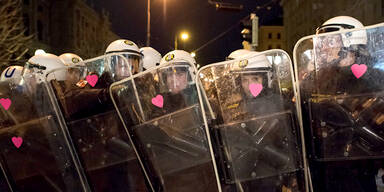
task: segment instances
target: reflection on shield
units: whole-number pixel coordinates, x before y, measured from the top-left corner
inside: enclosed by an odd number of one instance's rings
[[[312,175],[313,186],[315,191],[377,191],[375,176],[381,167],[384,156],[383,107],[384,74],[382,66],[384,61],[382,55],[384,48],[383,40],[384,24],[345,31],[329,33],[306,37],[298,42],[295,49],[295,68],[298,80],[300,98],[299,102],[301,109],[302,121],[307,147],[307,154]]]
[[[0,109],[0,120],[1,160],[2,168],[13,191],[39,191],[43,190],[52,191],[85,191],[89,190],[87,184],[74,154],[71,145],[65,137],[65,128],[62,126],[60,117],[56,107],[52,101],[48,86],[45,81],[41,82],[36,81],[38,78],[33,75],[18,80],[13,83],[9,83],[5,82],[0,84],[0,98],[11,98],[12,104],[8,110]],[[21,144],[18,149],[11,140],[14,136],[23,139]]]
[[[130,63],[123,57],[124,53],[110,54],[84,61],[84,65],[65,69],[61,73],[66,74],[66,78],[62,81],[57,79],[52,80],[51,87],[57,99],[72,141],[78,154],[88,180],[88,183],[93,191],[104,191],[113,189],[116,191],[147,191],[144,175],[142,173],[141,168],[127,134],[120,120],[109,96],[109,86],[124,75],[132,76],[130,68],[125,67],[123,70],[124,74],[115,72],[118,67],[116,62],[111,62],[118,60],[120,65],[130,66]],[[93,81],[89,76],[96,77],[97,81]]]
[[[175,112],[161,118],[147,122],[133,128],[138,135],[141,142],[147,147],[149,152],[148,154],[154,158],[159,166],[157,171],[164,173],[165,175],[185,169],[193,167],[197,165],[210,162],[210,156],[206,147],[205,136],[201,125],[196,124],[201,118],[198,106],[191,106],[191,107]],[[180,165],[175,168],[174,164]]]
[[[299,162],[293,161],[292,160],[297,159],[296,154],[290,154],[289,152],[296,149],[297,145],[295,142],[295,133],[291,132],[290,127],[292,126],[291,113],[283,113],[263,118],[254,118],[244,122],[233,123],[217,128],[221,129],[222,136],[226,139],[225,144],[228,146],[229,158],[231,160],[235,176],[239,181],[243,181],[273,176],[296,171]]]
[[[155,189],[160,189],[166,191],[218,191],[211,157],[208,146],[207,138],[204,129],[204,123],[200,106],[200,102],[197,96],[197,89],[194,80],[194,68],[188,63],[173,63],[171,62],[150,70],[128,79],[115,83],[111,87],[111,94],[116,108],[119,112],[121,119],[124,123],[136,148],[150,182]]]
[[[383,156],[384,144],[384,136],[380,127],[383,123],[382,119],[383,114],[381,110],[384,106],[382,96],[369,94],[365,94],[348,97],[344,96],[334,97],[327,97],[312,99],[309,108],[311,113],[311,117],[313,136],[313,144],[316,156],[314,157],[325,160],[340,159],[338,160],[354,158],[355,159],[364,158],[367,156]]]
[[[218,167],[218,172],[223,188],[231,188],[237,191],[263,191],[267,190],[280,191],[284,190],[299,191],[305,191],[306,184],[304,168],[296,108],[293,102],[294,98],[293,82],[291,74],[291,63],[287,54],[280,51],[270,51],[253,55],[242,60],[233,60],[209,65],[200,69],[198,76],[212,108],[217,116],[216,120],[210,121],[208,129],[210,133]]]

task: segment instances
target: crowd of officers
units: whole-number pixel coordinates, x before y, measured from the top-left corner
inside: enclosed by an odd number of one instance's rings
[[[160,53],[151,47],[138,47],[133,41],[122,39],[113,41],[107,48],[103,56],[85,60],[73,53],[65,53],[59,56],[48,53],[38,54],[30,58],[24,66],[9,66],[0,75],[0,98],[12,99],[11,107],[7,110],[0,107],[0,166],[0,191],[177,191],[231,191],[296,192],[300,191],[355,192],[380,192],[383,188],[384,114],[381,94],[370,97],[360,93],[370,93],[382,90],[384,77],[381,69],[369,70],[360,79],[352,75],[351,65],[368,65],[372,60],[366,45],[369,40],[364,31],[340,33],[345,30],[364,28],[363,24],[352,17],[340,16],[330,19],[316,29],[316,35],[324,35],[320,42],[310,50],[318,57],[298,58],[298,62],[309,62],[305,69],[298,68],[295,79],[293,73],[286,82],[277,78],[276,64],[265,54],[242,49],[231,52],[226,61],[205,66],[197,74],[196,61],[187,51],[174,50],[162,57]],[[23,139],[22,145],[16,148],[12,140],[15,136]],[[287,73],[292,73],[293,66],[288,58],[281,56],[288,61]],[[360,94],[358,98],[348,99],[348,95]],[[334,95],[342,95],[343,99],[332,100]],[[361,110],[357,113],[347,112],[353,106],[355,111]],[[290,91],[282,90],[280,86],[286,86]],[[277,50],[282,56],[286,52]],[[314,70],[318,64],[323,67]],[[334,31],[335,35],[325,35]],[[300,97],[295,96],[298,89]],[[237,63],[238,69],[232,67]]]

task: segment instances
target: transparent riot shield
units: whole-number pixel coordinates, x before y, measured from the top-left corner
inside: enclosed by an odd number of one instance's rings
[[[3,169],[2,170],[0,173],[0,191],[5,192],[12,192],[12,188],[10,184],[10,180],[9,180],[7,175],[5,175],[5,173]]]
[[[295,91],[293,85],[292,65],[289,56],[282,50],[271,50],[239,60],[231,60],[213,64],[201,68],[198,73],[200,85],[204,90],[211,106],[216,115],[216,119],[207,122],[207,129],[211,139],[218,168],[218,172],[223,188],[229,191],[306,191],[306,178],[302,153],[301,135],[299,129],[295,104]]]
[[[73,146],[67,138],[67,133],[64,128],[60,117],[46,82],[40,81],[40,77],[36,74],[29,74],[20,79],[0,83],[0,156],[1,170],[4,174],[4,178],[10,187],[12,191],[54,191],[59,192],[68,191],[89,191],[84,175],[81,170],[78,159],[73,151]]]
[[[153,69],[146,71],[128,79],[114,83],[111,87],[111,95],[114,101],[119,114],[127,129],[134,144],[154,190],[159,191],[182,191],[186,192],[191,191],[219,191],[218,186],[204,128],[204,123],[196,86],[194,79],[195,73],[195,67],[185,62],[169,62]]]
[[[84,61],[78,66],[53,71],[47,75],[47,79],[53,79],[50,84],[64,117],[65,123],[68,128],[70,136],[74,144],[80,160],[85,170],[89,185],[93,191],[117,191],[121,192],[136,191],[147,191],[144,176],[126,132],[113,105],[109,95],[109,87],[113,82],[131,75],[130,66],[137,64],[141,60],[139,56],[130,54],[130,57],[125,57],[123,52],[118,54],[111,54]],[[53,78],[58,76],[65,77],[64,79]]]
[[[305,131],[306,145],[314,191],[382,191],[383,181],[382,177],[384,154],[384,61],[383,53],[384,49],[384,24],[341,32],[335,32],[305,37],[297,43],[294,50],[296,75],[298,80],[298,88],[300,97],[299,102],[302,126]]]

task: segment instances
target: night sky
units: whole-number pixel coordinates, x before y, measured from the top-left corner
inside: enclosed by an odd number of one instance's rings
[[[259,17],[259,21],[261,25],[272,25],[277,24],[282,25],[282,9],[279,5],[279,0],[213,0],[224,2],[233,2],[237,4],[243,4],[245,8],[241,11],[234,11],[218,10],[206,0],[166,0],[166,16],[164,12],[163,0],[151,0],[151,47],[155,48],[163,55],[172,50],[174,46],[174,37],[176,32],[179,33],[184,30],[189,32],[190,36],[189,40],[186,42],[179,41],[179,49],[183,49],[187,51],[192,51],[197,49],[207,42],[233,26],[232,30],[219,39],[210,44],[196,53],[196,58],[197,62],[203,65],[224,60],[227,55],[234,50],[242,48],[240,32],[241,28],[237,23],[243,18],[247,16],[259,6],[265,7],[256,12]],[[110,12],[110,20],[112,24],[112,30],[121,37],[135,42],[140,46],[145,46],[147,19],[146,13],[147,0],[92,0],[96,8],[103,8]],[[269,11],[266,5],[271,6]]]

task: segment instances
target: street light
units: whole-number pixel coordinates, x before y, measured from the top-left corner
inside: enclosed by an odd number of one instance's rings
[[[185,41],[189,39],[189,34],[186,32],[182,32],[180,35],[181,40]],[[178,37],[179,36],[175,35],[175,50],[177,50],[178,46]]]
[[[151,11],[150,10],[150,0],[148,0],[147,3],[147,37],[146,46],[149,47],[150,45],[150,35],[151,37],[150,28],[150,15]]]
[[[148,47],[150,46],[151,32],[150,30],[151,26],[151,0],[147,0],[147,33],[146,46]],[[163,0],[163,6],[164,10],[163,10],[165,13],[166,5],[166,0]]]
[[[183,40],[187,40],[189,37],[188,33],[183,32],[181,35],[181,39]]]

